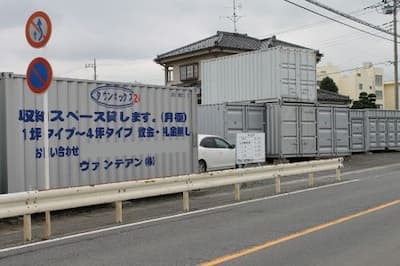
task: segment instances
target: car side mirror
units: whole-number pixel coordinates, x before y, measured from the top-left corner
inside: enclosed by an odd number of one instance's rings
[[[234,149],[236,147],[235,144],[230,144],[230,149]]]

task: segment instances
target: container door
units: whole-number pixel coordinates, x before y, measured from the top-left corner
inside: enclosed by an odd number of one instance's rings
[[[377,127],[378,125],[377,131],[378,129],[378,137],[377,135],[378,146],[379,148],[384,149],[386,148],[386,123],[385,119],[379,119],[378,122]]]
[[[334,134],[335,138],[335,154],[338,155],[349,154],[350,152],[349,141],[349,110],[344,108],[335,108],[335,130]]]
[[[392,148],[396,147],[396,121],[393,119],[387,121],[387,146],[388,148]]]
[[[299,147],[298,138],[299,140],[298,131],[298,106],[281,106],[281,148],[282,146],[281,155],[284,157],[288,155],[299,155]]]
[[[236,142],[236,134],[238,133],[245,132],[245,128],[244,113],[245,107],[243,106],[228,105],[226,106],[225,127],[225,136],[221,136],[226,138],[230,143],[235,144]]]
[[[396,146],[399,147],[400,147],[400,119],[397,119],[396,123],[397,125],[396,138],[397,136],[396,141]]]
[[[351,122],[351,150],[354,152],[361,152],[365,151],[364,125],[364,120],[362,119],[352,119]]]
[[[332,132],[333,126],[333,109],[331,108],[326,108],[320,107],[322,108],[318,108],[318,153],[321,155],[332,155],[333,153],[333,130]]]
[[[377,137],[377,120],[375,119],[369,119],[368,121],[369,143],[369,149],[371,150],[375,150],[378,148]]]
[[[300,126],[301,132],[301,153],[305,155],[315,155],[316,153],[316,108],[314,107],[303,106],[298,108],[300,108],[301,112],[300,111],[301,118],[298,120],[301,121],[301,128]]]
[[[245,122],[246,120],[246,128],[247,132],[264,132],[264,131],[265,111],[264,113],[265,108],[260,106],[247,106],[246,111]]]

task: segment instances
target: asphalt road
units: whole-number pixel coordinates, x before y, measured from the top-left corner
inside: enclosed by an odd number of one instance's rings
[[[225,265],[382,265],[400,265],[400,166],[393,166],[354,174],[347,176],[347,181],[295,192],[187,214],[129,225],[96,233],[39,243],[11,251],[0,251],[0,265],[195,265],[209,262],[212,266],[216,258]]]

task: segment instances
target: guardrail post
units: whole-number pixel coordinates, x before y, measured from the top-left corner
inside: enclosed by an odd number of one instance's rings
[[[309,176],[308,183],[310,187],[314,186],[314,173],[309,173]]]
[[[115,222],[118,223],[122,223],[122,201],[119,201],[115,202]]]
[[[190,209],[189,194],[189,193],[190,192],[186,191],[184,192],[183,193],[183,210],[184,212],[188,212]]]
[[[32,239],[31,221],[31,215],[29,214],[25,214],[23,217],[23,227],[24,241],[31,241]]]
[[[240,184],[235,184],[234,187],[234,200],[236,201],[240,201]]]
[[[45,214],[45,222],[44,226],[43,239],[49,239],[51,235],[51,216],[50,211],[46,211]]]
[[[281,180],[279,175],[275,176],[275,190],[276,194],[282,193],[281,192]]]
[[[341,181],[341,172],[340,168],[337,168],[336,171],[336,179],[337,181]]]

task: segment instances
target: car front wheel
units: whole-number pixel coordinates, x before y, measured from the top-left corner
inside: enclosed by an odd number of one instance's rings
[[[203,173],[207,171],[207,169],[206,162],[204,160],[200,160],[199,163],[199,173]]]

